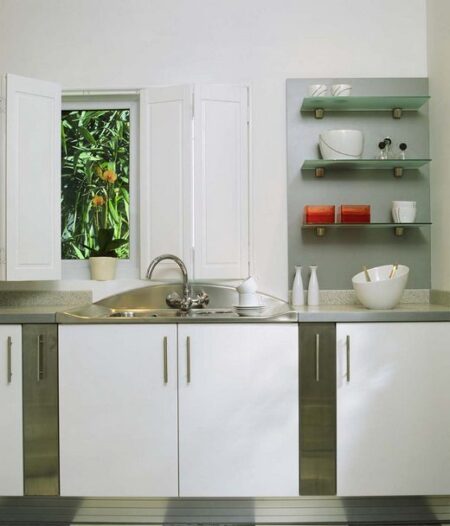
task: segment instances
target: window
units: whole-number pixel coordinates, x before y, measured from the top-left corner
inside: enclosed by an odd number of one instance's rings
[[[61,250],[63,262],[63,278],[89,279],[88,260],[90,249],[98,248],[98,231],[105,228],[111,231],[115,240],[122,240],[122,244],[117,248],[118,264],[118,277],[137,277],[137,201],[136,197],[137,181],[136,159],[137,115],[137,101],[125,96],[79,96],[63,98],[61,126],[61,171],[62,177],[61,194]]]

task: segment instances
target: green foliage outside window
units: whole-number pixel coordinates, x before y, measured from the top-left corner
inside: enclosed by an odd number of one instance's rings
[[[91,251],[98,246],[98,234],[101,229],[112,229],[114,239],[124,239],[128,241],[115,250],[118,257],[124,259],[129,258],[129,166],[130,140],[130,112],[127,108],[98,110],[66,110],[62,112],[62,199],[61,204],[62,226],[62,259],[87,259]]]

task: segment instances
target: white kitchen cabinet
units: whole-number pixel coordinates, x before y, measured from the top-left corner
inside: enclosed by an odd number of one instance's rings
[[[238,86],[205,86],[196,86],[195,92],[194,119],[194,241],[194,273],[196,278],[215,279],[228,279],[245,278],[250,274],[249,265],[249,167],[248,126],[249,116],[247,87]]]
[[[179,428],[180,496],[186,497],[265,496],[299,496],[298,419],[298,327],[294,324],[205,324],[203,325],[179,325]]]
[[[60,487],[62,496],[178,496],[177,408],[177,345],[175,325],[134,325],[122,326],[102,325],[72,326],[59,327],[60,459]]]
[[[148,88],[141,91],[140,114],[140,218],[141,277],[144,278],[149,262],[156,256],[166,253],[173,253],[183,259],[191,276],[197,279],[239,279],[249,276],[249,129],[248,88],[241,86],[214,85]],[[171,262],[163,262],[155,272],[155,279],[179,276],[179,269]]]
[[[339,496],[416,495],[450,494],[450,346],[450,323],[389,323],[337,324],[337,491]]]
[[[141,277],[145,278],[146,269],[153,258],[165,253],[175,254],[182,259],[191,275],[193,271],[192,250],[193,239],[192,152],[192,86],[173,86],[171,87],[148,88],[141,91],[140,106],[140,158],[141,170],[140,193],[140,227]],[[155,270],[154,279],[179,277],[179,268],[171,262],[163,261]]]
[[[23,450],[22,397],[22,357],[21,326],[15,325],[0,325],[0,332],[0,496],[23,496]]]
[[[1,78],[0,147],[1,154],[0,171],[0,278],[4,280],[52,280],[61,278],[60,199],[60,144],[61,90],[58,84],[9,74]]]

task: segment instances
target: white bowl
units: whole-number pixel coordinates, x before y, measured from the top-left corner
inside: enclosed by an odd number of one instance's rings
[[[367,283],[364,271],[357,274],[352,278],[352,283],[358,299],[364,306],[370,309],[393,309],[400,301],[408,279],[409,271],[409,267],[400,264],[392,279],[388,279],[393,267],[392,265],[384,265],[367,270],[372,281]]]
[[[331,86],[331,95],[334,96],[350,96],[352,88],[353,87],[349,84],[335,84]]]
[[[361,130],[352,130],[339,129],[337,130],[329,130],[324,132],[319,135],[319,146],[323,159],[337,160],[344,159],[358,159],[362,156],[364,144],[364,137]]]

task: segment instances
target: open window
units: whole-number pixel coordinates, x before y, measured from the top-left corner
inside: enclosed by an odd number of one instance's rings
[[[89,279],[88,259],[92,249],[96,248],[99,229],[112,229],[114,239],[123,239],[123,244],[116,250],[118,258],[117,277],[128,278],[138,277],[138,213],[137,206],[138,172],[137,168],[138,114],[138,95],[89,95],[63,96],[61,119],[61,253],[63,264],[63,279]]]

